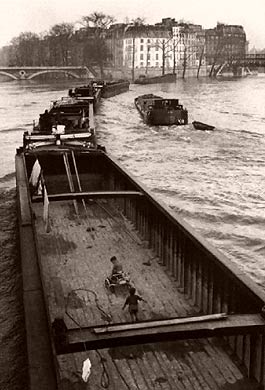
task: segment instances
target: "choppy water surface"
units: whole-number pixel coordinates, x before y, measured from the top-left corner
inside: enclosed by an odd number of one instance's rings
[[[257,77],[227,81],[195,80],[179,81],[175,84],[144,86],[131,85],[129,92],[103,101],[96,119],[101,142],[112,154],[161,199],[184,218],[206,238],[235,262],[258,283],[264,287],[265,277],[265,203],[265,126],[265,76],[261,75]],[[2,217],[6,220],[14,221],[14,214],[10,203],[13,195],[12,189],[15,185],[14,172],[14,161],[15,149],[21,145],[23,132],[32,126],[32,120],[47,108],[51,100],[66,95],[68,88],[77,84],[44,84],[11,82],[0,84],[0,137],[1,145],[0,186]],[[134,98],[140,94],[152,92],[167,97],[178,97],[189,112],[189,121],[198,120],[217,126],[214,132],[205,132],[194,130],[192,125],[181,127],[150,127],[144,124],[134,106]],[[17,285],[19,276],[19,270],[9,239],[12,234],[4,222],[2,228],[9,237],[0,243],[6,249],[3,266],[12,269],[8,276],[1,272],[1,312],[6,314],[0,317],[2,343],[10,339],[11,343],[4,344],[7,349],[4,354],[15,360],[16,350],[21,354],[21,339],[15,340],[14,330],[21,319],[21,311],[15,310],[11,300],[18,295]]]

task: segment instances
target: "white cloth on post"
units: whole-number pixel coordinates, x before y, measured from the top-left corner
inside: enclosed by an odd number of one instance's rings
[[[37,158],[33,166],[29,181],[30,185],[31,183],[33,187],[36,187],[38,185],[41,172],[41,167],[38,160]]]

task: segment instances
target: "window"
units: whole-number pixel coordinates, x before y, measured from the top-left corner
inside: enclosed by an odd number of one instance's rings
[[[140,40],[141,43],[144,43],[144,39],[142,37]]]
[[[147,60],[150,60],[150,53],[148,53],[147,56]]]
[[[156,54],[156,60],[160,59],[159,58],[159,54],[157,52]]]
[[[141,45],[140,47],[140,51],[141,51],[145,50],[142,48],[145,46]]]
[[[147,39],[147,43],[150,43],[150,39]]]
[[[144,65],[144,63],[142,61],[140,64],[140,67],[143,67]]]
[[[140,60],[143,60],[144,58],[144,56],[142,52],[140,55]]]
[[[159,62],[156,62],[156,67],[160,66],[159,65]]]

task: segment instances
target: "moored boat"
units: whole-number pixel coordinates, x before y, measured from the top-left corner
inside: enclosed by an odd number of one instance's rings
[[[137,109],[146,123],[152,125],[184,125],[188,123],[188,113],[186,109],[180,104],[178,99],[165,99],[159,96],[151,94],[146,94],[135,98],[135,105]]]
[[[140,75],[139,78],[135,80],[135,84],[149,84],[164,83],[168,83],[175,82],[176,80],[176,74],[165,74],[165,75],[150,77],[149,77],[145,75]]]
[[[215,127],[211,125],[209,125],[205,123],[197,121],[193,121],[192,123],[195,129],[200,130],[210,130],[210,131],[215,129]]]

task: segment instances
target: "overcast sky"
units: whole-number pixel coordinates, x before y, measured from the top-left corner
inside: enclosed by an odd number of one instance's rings
[[[126,16],[130,18],[145,17],[147,23],[154,23],[159,21],[164,17],[173,17],[177,20],[182,19],[199,24],[202,24],[204,28],[214,27],[217,21],[229,24],[243,24],[247,35],[247,38],[250,42],[250,47],[265,48],[265,0],[169,0],[95,0],[93,1],[87,0],[0,0],[0,24],[1,28],[0,41],[0,46],[7,44],[13,37],[18,35],[22,32],[28,31],[37,32],[48,31],[53,24],[64,22],[77,22],[82,16],[87,15],[95,11],[100,11],[115,17],[117,21],[122,22],[125,20]]]

